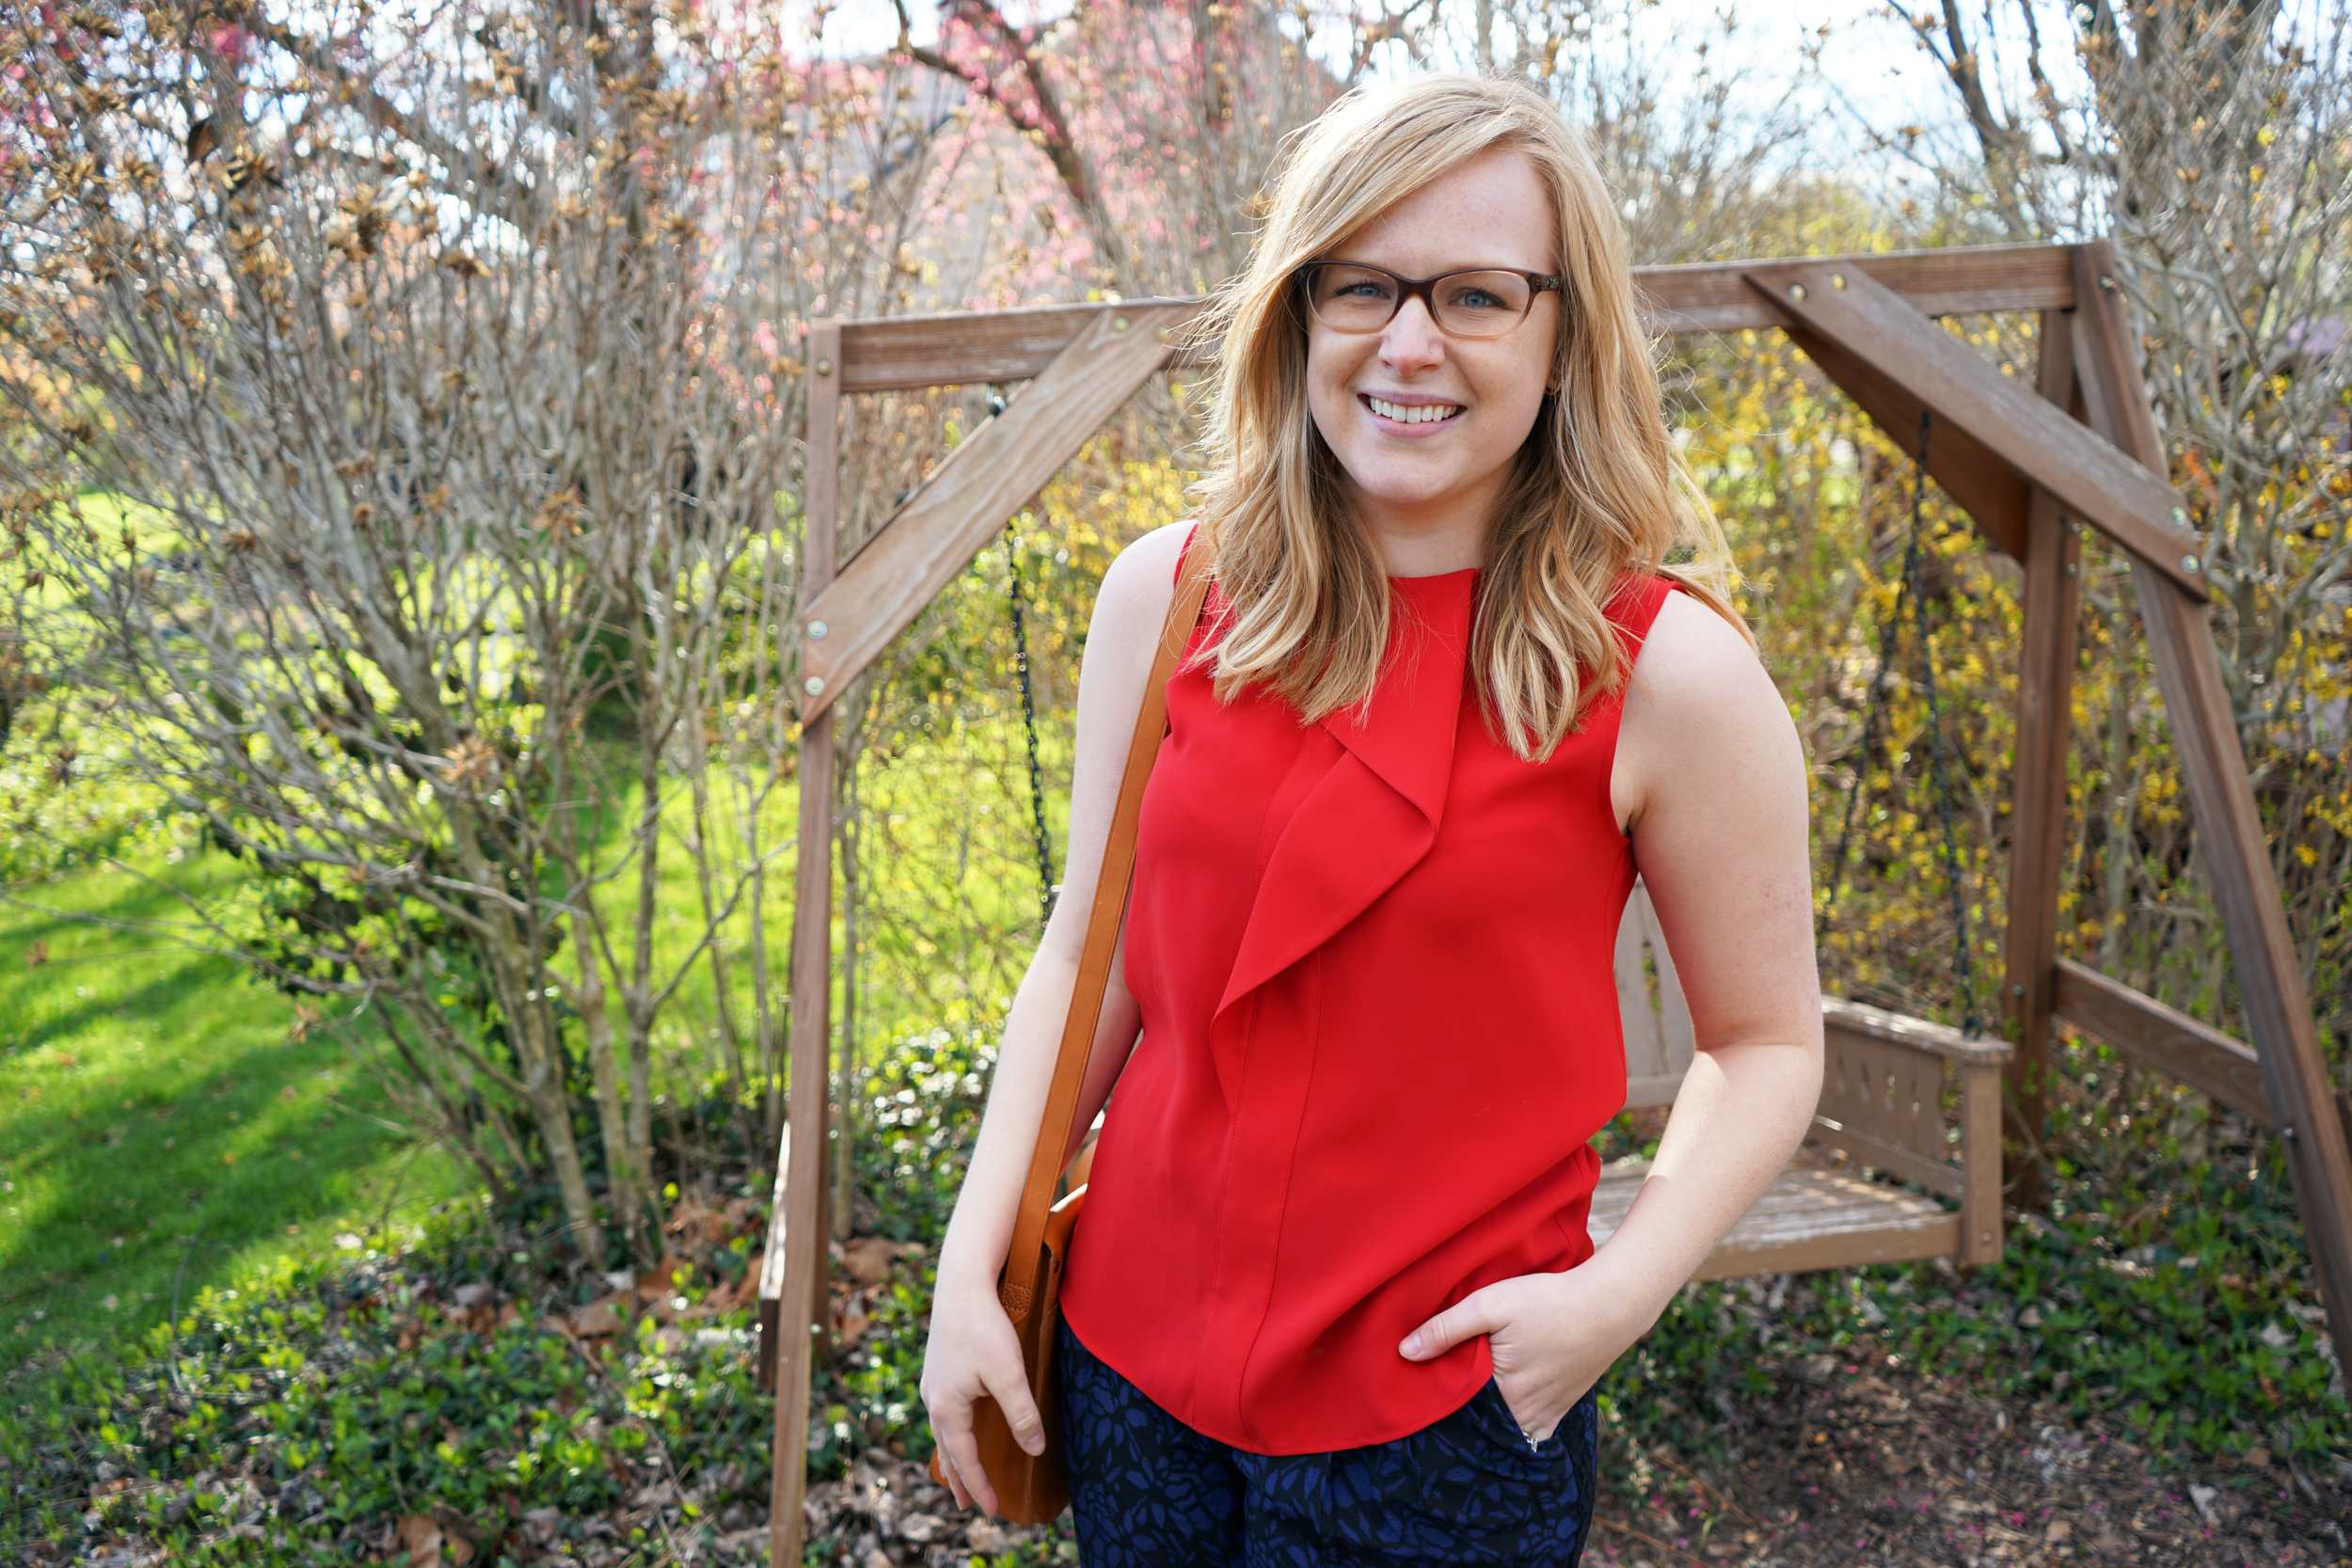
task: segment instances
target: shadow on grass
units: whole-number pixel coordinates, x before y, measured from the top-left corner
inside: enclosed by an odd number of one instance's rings
[[[165,1318],[177,1289],[187,1299],[207,1284],[227,1287],[288,1249],[329,1246],[337,1229],[362,1226],[391,1199],[438,1196],[452,1184],[447,1164],[381,1123],[382,1095],[343,1044],[321,1031],[300,1038],[291,1000],[252,979],[233,961],[74,919],[96,913],[125,920],[167,917],[177,906],[167,891],[122,873],[92,872],[37,890],[49,911],[0,908],[0,1358],[20,1369],[45,1361],[42,1349],[86,1347],[102,1354]],[[25,961],[35,941],[45,944],[46,962]]]

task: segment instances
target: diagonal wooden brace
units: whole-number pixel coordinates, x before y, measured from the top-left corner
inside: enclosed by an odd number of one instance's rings
[[[1093,319],[999,415],[966,438],[866,542],[800,615],[803,722],[820,715],[989,541],[1169,357],[1169,339],[1199,309],[1181,301],[1104,311]]]
[[[2189,795],[2197,835],[2238,974],[2240,992],[2275,1124],[2284,1144],[2308,1244],[2337,1346],[2352,1345],[2352,1132],[2324,1055],[2209,626],[2206,605],[2153,561],[2140,560],[2133,569],[2141,614]],[[2102,434],[2152,472],[2166,462],[2106,245],[2076,246],[2077,324],[2087,404]]]
[[[2030,487],[1971,435],[1954,425],[1935,430],[1926,463],[1931,478],[1965,511],[1986,537],[2009,555],[2023,561],[2027,552]],[[1792,318],[1784,329],[1792,342],[1873,421],[1907,458],[1915,456],[1922,402],[1899,378],[1816,334]]]
[[[2208,596],[2195,534],[2188,530],[2179,498],[2165,482],[2097,435],[2065,418],[2052,418],[2051,406],[1862,270],[1825,262],[1755,267],[1745,274],[1752,285],[1806,331],[1886,374],[1933,413],[1937,420],[1964,431],[2028,483],[2049,492],[2068,513],[2091,524],[2201,604]]]

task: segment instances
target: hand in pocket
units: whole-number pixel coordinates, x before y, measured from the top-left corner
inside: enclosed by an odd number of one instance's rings
[[[1573,1269],[1563,1273],[1522,1275],[1484,1288],[1427,1321],[1400,1345],[1400,1353],[1410,1360],[1428,1360],[1482,1333],[1488,1339],[1498,1390],[1522,1433],[1537,1443],[1549,1438],[1565,1415],[1650,1323],[1633,1321],[1594,1276]]]

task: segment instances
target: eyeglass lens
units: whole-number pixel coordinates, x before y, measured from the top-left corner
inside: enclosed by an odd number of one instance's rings
[[[1450,274],[1434,280],[1429,293],[1437,323],[1444,331],[1462,337],[1496,336],[1507,332],[1528,313],[1534,293],[1528,279],[1513,272],[1480,270]],[[1376,269],[1329,262],[1314,268],[1309,277],[1309,300],[1315,316],[1327,325],[1340,331],[1363,332],[1381,330],[1396,313],[1405,291],[1396,277]]]

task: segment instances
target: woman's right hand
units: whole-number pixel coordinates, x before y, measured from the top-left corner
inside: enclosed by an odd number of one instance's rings
[[[982,1397],[994,1400],[1006,1417],[1017,1443],[1032,1456],[1044,1451],[1043,1423],[1029,1390],[1018,1337],[992,1284],[969,1280],[954,1282],[942,1277],[935,1290],[923,1371],[919,1385],[946,1479],[960,1506],[977,1505],[991,1515],[997,1512],[997,1497],[982,1466],[973,1427],[974,1403]]]

